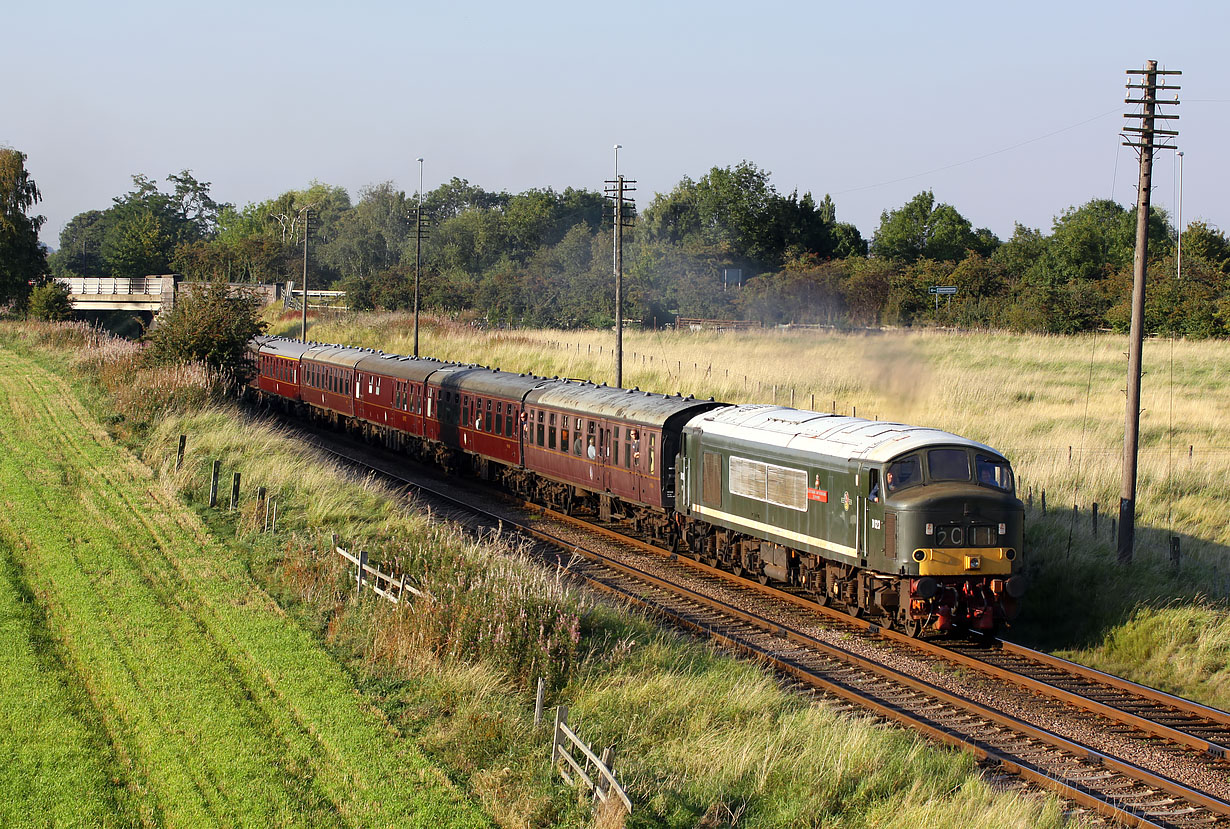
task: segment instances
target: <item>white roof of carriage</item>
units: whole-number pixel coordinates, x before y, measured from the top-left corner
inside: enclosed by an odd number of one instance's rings
[[[988,446],[954,434],[933,428],[807,411],[763,404],[751,404],[716,409],[689,420],[688,429],[698,429],[704,434],[745,441],[755,441],[763,445],[830,457],[885,462],[910,451],[931,446],[965,446],[985,450],[997,456],[1002,454]]]

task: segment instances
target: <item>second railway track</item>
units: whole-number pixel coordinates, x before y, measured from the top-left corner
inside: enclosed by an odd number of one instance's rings
[[[763,662],[783,675],[965,750],[1029,782],[1122,823],[1137,826],[1230,826],[1230,782],[1227,778],[1226,746],[1230,739],[1230,715],[1008,643],[960,643],[945,645],[912,639],[772,587],[755,584],[689,559],[676,557],[633,538],[531,505],[524,505],[556,523],[557,530],[544,529],[537,520],[479,507],[465,499],[406,477],[384,459],[369,456],[365,447],[352,445],[345,451],[315,441],[319,449],[450,503],[457,508],[508,525],[585,559],[569,568],[587,583]],[[1019,689],[1018,699],[1040,700],[1041,716],[1023,716],[958,689],[952,666]],[[624,551],[604,553],[560,534],[562,526],[615,538]],[[1056,713],[1055,707],[1080,711],[1087,722],[1074,724],[1080,734],[1102,732],[1108,739],[1098,746],[1064,731],[1073,718]],[[906,670],[902,664],[929,660],[930,668]],[[840,637],[824,635],[823,630],[843,629]],[[1091,714],[1099,724],[1088,727]]]

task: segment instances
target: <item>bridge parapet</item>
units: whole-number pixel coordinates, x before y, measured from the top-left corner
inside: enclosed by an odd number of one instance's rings
[[[69,277],[56,280],[68,287],[71,304],[75,310],[139,310],[157,313],[173,306],[176,290],[176,278],[173,274],[133,278],[117,277]]]

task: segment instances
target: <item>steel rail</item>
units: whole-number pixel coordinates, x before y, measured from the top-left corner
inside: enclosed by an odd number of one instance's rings
[[[1149,734],[1195,750],[1218,760],[1230,763],[1230,747],[1087,696],[1008,669],[950,647],[911,637],[878,624],[817,603],[812,599],[777,587],[742,578],[684,555],[677,555],[640,539],[625,535],[615,530],[527,502],[525,506],[563,522],[588,529],[652,553],[669,556],[687,566],[794,605],[899,644],[974,670],[1099,715]],[[992,649],[998,646],[1005,652],[1147,700],[1230,728],[1230,713],[1206,706],[1007,641],[997,639],[992,642]]]
[[[534,527],[491,512],[337,450],[317,444],[321,450],[449,502],[469,512],[505,524],[539,540],[580,555],[613,570],[713,609],[767,632],[842,661],[1047,744],[1079,759],[1093,762],[1139,784],[1159,790],[1218,815],[1230,817],[1230,804],[1151,772],[949,692],[837,646],[809,636],[797,630],[740,609]],[[674,621],[700,631],[725,645],[765,660],[776,669],[931,736],[970,752],[980,759],[994,761],[1008,771],[1107,816],[1134,826],[1161,826],[1133,809],[1124,808],[1083,788],[1061,781],[1026,763],[1017,762],[962,737],[912,717],[904,711],[877,702],[755,646],[720,633],[642,597],[605,584],[594,585],[669,616]],[[626,543],[629,537],[606,529],[606,533]],[[716,574],[730,578],[724,571],[701,565]],[[558,513],[535,506],[538,511],[557,517]],[[592,585],[600,580],[578,574]],[[569,519],[591,530],[594,525]],[[867,625],[876,632],[884,632],[877,625]],[[813,609],[820,606],[800,601]],[[775,590],[775,595],[788,596]]]

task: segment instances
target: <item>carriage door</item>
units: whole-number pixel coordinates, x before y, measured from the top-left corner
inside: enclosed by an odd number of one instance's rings
[[[611,456],[612,439],[611,434],[611,428],[605,424],[600,423],[598,428],[599,440],[598,452],[600,461],[601,476],[600,487],[602,491],[609,492],[611,488],[611,478],[610,469],[612,461]]]

